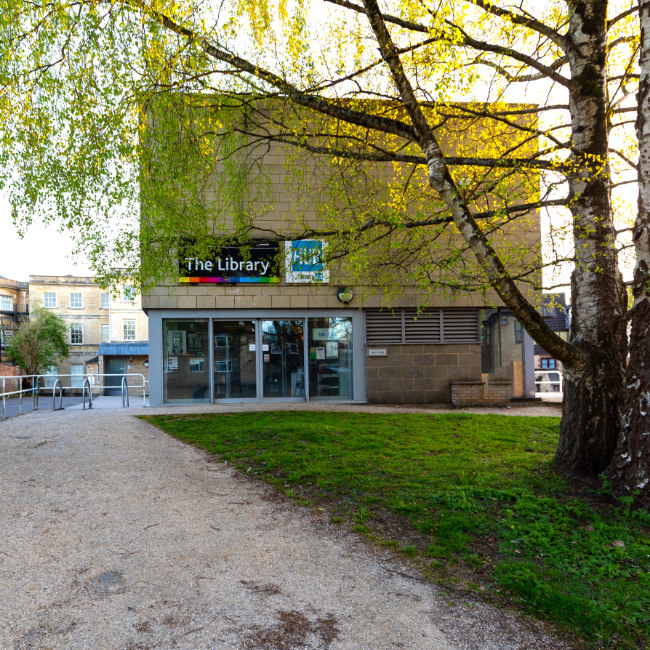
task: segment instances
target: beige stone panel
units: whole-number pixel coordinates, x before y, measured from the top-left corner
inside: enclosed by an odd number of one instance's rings
[[[159,299],[159,309],[178,309],[178,298],[175,296],[160,296]]]
[[[309,300],[308,296],[294,295],[290,297],[290,304],[291,308],[301,309],[309,307]]]
[[[178,308],[181,309],[197,309],[197,296],[179,296],[177,300]]]
[[[334,309],[342,309],[347,307],[338,300],[335,289],[334,293],[326,296],[326,307]]]
[[[361,303],[364,308],[380,308],[382,305],[382,296],[377,294],[372,294],[374,295],[369,295],[361,298]]]
[[[197,297],[197,309],[214,309],[216,306],[216,298],[214,295],[210,296],[205,295]]]
[[[235,309],[252,309],[254,306],[254,296],[242,295],[244,296],[235,296],[234,301]]]
[[[215,300],[215,305],[217,309],[233,309],[235,304],[235,296],[217,296]]]
[[[253,307],[257,309],[263,309],[272,307],[272,296],[253,296]]]
[[[240,286],[226,286],[225,291],[225,295],[243,295],[243,288]]]
[[[276,309],[285,309],[291,307],[291,300],[289,296],[283,296],[277,295],[279,296],[272,296],[271,305],[272,303],[272,308]]]
[[[206,295],[206,287],[202,285],[198,284],[190,284],[186,290],[186,295],[193,296],[197,297]]]
[[[324,296],[316,295],[312,295],[308,297],[309,308],[323,309],[327,307],[327,298]]]
[[[270,290],[272,287],[256,285],[248,286],[243,287],[243,291],[242,295],[257,296],[266,295],[266,291]]]

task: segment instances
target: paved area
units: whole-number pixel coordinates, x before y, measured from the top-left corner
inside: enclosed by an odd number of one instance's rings
[[[22,405],[18,398],[6,399],[4,415],[7,418],[13,417],[33,411],[33,401],[31,396],[25,396],[22,401]],[[81,407],[82,403],[82,397],[77,396],[63,397],[63,407],[66,408],[77,406]],[[44,410],[52,410],[53,402],[51,395],[47,395],[39,397],[39,409]],[[57,409],[61,402],[57,395],[55,402]],[[2,406],[0,403],[0,421],[2,421],[3,414],[2,411]]]
[[[375,648],[491,648],[568,648],[544,632],[542,626],[506,611],[473,602],[457,602],[420,578],[391,555],[368,547],[362,540],[328,523],[325,516],[275,497],[271,490],[133,417],[136,412],[173,411],[168,409],[38,411],[0,423],[0,648]],[[236,407],[211,407],[205,410],[234,411]],[[365,407],[377,411],[396,411],[391,407]]]

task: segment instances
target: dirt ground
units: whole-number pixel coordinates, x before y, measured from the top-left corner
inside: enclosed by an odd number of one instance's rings
[[[133,417],[136,412],[176,412],[184,409],[38,411],[0,422],[0,522],[0,648],[340,648],[499,649],[568,647],[546,632],[543,626],[509,611],[473,602],[458,601],[423,580],[391,554],[370,547],[361,539],[329,523],[319,514],[273,497],[269,489]],[[382,412],[396,412],[395,407],[365,407]],[[225,406],[202,409],[224,411]]]

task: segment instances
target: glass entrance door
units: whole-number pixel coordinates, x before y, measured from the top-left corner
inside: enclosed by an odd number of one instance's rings
[[[256,351],[256,321],[227,321],[213,320],[213,394],[214,400],[230,399],[257,398],[256,380],[257,374]]]
[[[263,389],[262,393],[264,398],[304,398],[305,394],[304,355],[304,320],[261,320],[262,338],[262,379]]]

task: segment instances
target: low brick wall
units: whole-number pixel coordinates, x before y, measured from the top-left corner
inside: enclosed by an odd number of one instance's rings
[[[4,364],[0,364],[0,392],[9,392],[19,390],[19,382],[16,377],[25,376],[25,372],[21,367]]]
[[[484,394],[485,390],[484,382],[479,380],[473,381],[468,380],[466,381],[452,381],[450,385],[451,401],[452,405],[458,407],[483,405],[485,400]]]
[[[487,382],[480,380],[460,380],[450,382],[451,404],[457,407],[482,406],[507,406],[513,395],[513,385],[512,381],[504,380],[494,380]]]
[[[507,406],[514,393],[513,382],[501,380],[494,380],[487,383],[485,404],[493,406]]]
[[[450,403],[449,389],[450,381],[474,376],[481,378],[481,352],[479,344],[467,344],[425,345],[378,345],[369,347],[386,349],[388,355],[380,357],[366,357],[367,399],[369,403],[386,403],[417,404]]]

